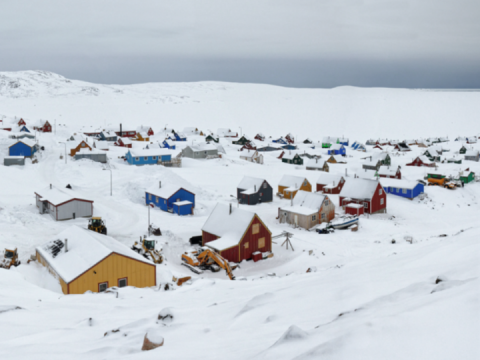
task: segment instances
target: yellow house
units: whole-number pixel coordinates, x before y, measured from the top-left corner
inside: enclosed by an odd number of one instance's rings
[[[150,141],[149,136],[146,132],[137,132],[135,136],[134,140],[139,141]]]
[[[36,255],[37,261],[48,269],[59,281],[64,294],[82,294],[87,291],[102,292],[113,286],[120,287],[130,286],[141,287],[156,286],[156,266],[140,255],[111,237],[83,229],[76,226],[72,226],[59,234],[56,239],[36,248]]]
[[[295,197],[296,193],[300,190],[311,192],[312,190],[312,186],[310,182],[306,178],[297,176],[288,175],[284,175],[278,185],[278,193],[287,199],[291,199]]]

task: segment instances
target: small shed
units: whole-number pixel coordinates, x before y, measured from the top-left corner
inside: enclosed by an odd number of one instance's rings
[[[50,185],[50,187],[35,193],[36,199],[36,204],[40,214],[48,214],[56,221],[73,219],[81,217],[91,217],[93,214],[93,200],[89,200],[81,197],[71,190],[66,191],[60,190]]]
[[[347,214],[359,216],[364,214],[364,206],[361,204],[351,203],[345,206],[345,213]]]
[[[253,205],[266,202],[273,202],[273,189],[268,182],[264,179],[253,177],[248,176],[244,176],[243,178],[237,187],[237,198],[240,204]]]
[[[25,157],[23,156],[5,156],[4,159],[4,166],[21,165],[25,165]]]
[[[195,204],[195,195],[192,191],[174,184],[164,185],[160,182],[158,187],[152,187],[146,190],[145,197],[145,201],[147,205],[151,204],[159,208],[164,211],[174,213],[178,215],[192,215]]]
[[[38,145],[34,142],[28,139],[23,139],[18,141],[14,144],[9,147],[9,156],[15,156],[32,157],[34,154],[38,149]]]
[[[475,182],[475,173],[470,171],[462,172],[464,171],[462,171],[459,177],[462,182],[466,184],[471,182]]]
[[[119,287],[132,286],[140,288],[145,287],[152,287],[156,285],[156,266],[141,255],[135,252],[112,237],[86,230],[76,226],[71,226],[57,235],[54,239],[36,248],[36,257],[38,262],[47,268],[52,275],[59,280],[63,294],[83,294],[88,291],[97,293],[106,291],[110,287]]]
[[[244,260],[249,260],[253,258],[253,254],[257,252],[268,253],[272,252],[272,236],[270,231],[258,215],[252,212],[224,204],[217,204],[202,228],[202,246],[206,246],[216,251],[227,260],[231,262],[240,262]]]

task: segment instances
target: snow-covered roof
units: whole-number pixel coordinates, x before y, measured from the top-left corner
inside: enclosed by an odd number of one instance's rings
[[[340,150],[344,148],[344,145],[340,144],[334,144],[328,149],[331,150]]]
[[[381,184],[383,188],[392,187],[406,189],[411,189],[415,188],[418,184],[420,182],[414,181],[403,180],[388,178],[382,178]]]
[[[260,178],[252,177],[248,176],[244,176],[243,178],[237,187],[238,189],[242,189],[245,190],[244,193],[248,193],[246,191],[250,192],[251,193],[255,193],[255,189],[256,187],[257,191],[261,188],[262,185],[265,180]]]
[[[297,189],[301,187],[304,181],[309,181],[304,177],[289,175],[284,175],[280,181],[278,185],[280,186],[291,187]]]
[[[434,162],[430,160],[427,156],[421,155],[423,156],[418,156],[418,157],[423,163],[430,164],[434,164]]]
[[[116,133],[113,131],[102,131],[103,135],[106,137],[117,137]]]
[[[217,150],[217,148],[215,145],[211,144],[206,144],[208,143],[202,144],[204,143],[199,143],[197,144],[196,144],[188,146],[186,147],[190,147],[191,150],[195,152],[202,151],[206,151]]]
[[[388,154],[387,152],[380,152],[364,158],[362,158],[367,160],[367,162],[370,162],[374,164],[378,163],[378,161],[382,161],[385,160]]]
[[[391,176],[395,176],[398,170],[398,168],[383,166],[381,166],[378,171],[377,173],[380,175]]]
[[[478,156],[479,152],[478,150],[468,150],[465,152],[465,156]]]
[[[122,143],[126,145],[132,144],[132,140],[130,138],[124,137],[120,137],[122,138],[118,138],[117,141],[121,139]]]
[[[164,199],[168,199],[181,189],[183,188],[183,189],[192,193],[193,195],[193,192],[189,189],[185,187],[174,184],[167,184],[163,185],[163,183],[161,188],[157,186],[153,187],[153,186],[147,189],[146,192],[156,196]]]
[[[209,242],[208,245],[218,250],[222,250],[229,247],[234,246],[240,242],[244,234],[256,214],[233,206],[231,208],[232,212],[230,213],[230,205],[218,203],[203,226],[201,230],[220,237],[222,241],[217,240],[212,242]]]
[[[351,203],[345,206],[348,207],[358,209],[363,208],[363,205],[361,204]]]
[[[187,200],[182,200],[184,201],[179,201],[172,203],[175,205],[180,206],[189,205],[193,204],[193,203]]]
[[[155,148],[153,149],[129,149],[130,154],[134,157],[149,156],[154,156],[171,155],[171,153],[168,149],[166,150],[162,148]]]
[[[293,200],[293,206],[283,207],[280,209],[304,215],[308,215],[313,214],[318,212],[327,196],[322,194],[303,191],[304,190],[299,190]]]
[[[357,176],[363,179],[376,179],[376,170],[364,169],[363,169],[357,173]]]
[[[323,168],[324,163],[325,162],[319,159],[310,159],[305,163],[306,167],[313,168]]]
[[[89,150],[91,149],[86,147],[84,148],[80,148],[80,150],[76,152],[76,155],[80,154],[81,156],[82,154],[91,155],[106,154],[106,152],[101,150],[95,149]]]
[[[136,135],[139,136],[141,136],[143,138],[147,138],[150,136],[146,133],[148,132],[143,131],[139,132],[137,131]]]
[[[341,175],[333,174],[325,172],[322,172],[317,179],[316,183],[322,185],[327,185],[335,183],[335,186],[337,186],[343,178],[343,176]]]
[[[136,131],[139,132],[147,132],[152,128],[149,126],[142,126],[144,125],[137,127]]]
[[[46,201],[50,203],[55,206],[69,201],[73,199],[79,199],[91,202],[93,202],[93,200],[86,199],[76,195],[73,190],[63,191],[55,187],[48,187],[34,193],[40,196],[40,201]]]
[[[26,138],[22,139],[16,142],[12,145],[10,146],[12,146],[18,143],[22,143],[32,148],[33,147],[37,144],[33,141],[27,138],[25,139]]]
[[[52,268],[67,284],[101,261],[113,253],[117,253],[147,264],[153,264],[137,253],[113,238],[108,236],[83,229],[77,226],[71,226],[57,235],[53,240],[43,245],[37,247],[36,249]],[[68,250],[69,251],[65,252],[65,245],[61,250],[54,258],[50,249],[56,239],[64,243],[66,238]]]
[[[357,178],[349,178],[345,183],[340,193],[340,196],[355,199],[366,199],[370,200],[373,196],[376,189],[378,185],[378,181],[374,180],[365,179]]]

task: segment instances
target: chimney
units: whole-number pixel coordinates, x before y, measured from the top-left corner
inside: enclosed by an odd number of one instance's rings
[[[161,185],[161,181],[159,181],[159,188],[163,187]]]
[[[256,192],[257,191],[256,186],[255,184],[254,186],[254,192]]]
[[[50,189],[52,189],[52,184],[50,184]]]
[[[123,136],[122,129],[122,125],[120,122],[120,130],[119,134],[121,134],[118,136],[122,137]]]
[[[335,181],[333,181],[333,187],[335,187]]]
[[[65,239],[65,243],[64,241],[65,245],[65,252],[68,252],[68,239]]]
[[[230,202],[229,207],[229,216],[232,212],[232,205]]]

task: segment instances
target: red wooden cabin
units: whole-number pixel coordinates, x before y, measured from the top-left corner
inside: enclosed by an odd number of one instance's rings
[[[253,138],[260,141],[264,141],[265,140],[265,136],[263,134],[259,133]]]
[[[17,126],[18,124],[18,126],[22,126],[26,125],[26,123],[23,119],[22,117],[18,122]]]
[[[130,148],[132,148],[132,144],[131,140],[127,139],[118,138],[116,142],[113,144],[116,146]]]
[[[435,167],[435,162],[434,162],[430,160],[425,156],[418,156],[418,157],[411,162],[412,163],[407,163],[406,166],[414,166],[431,167]]]
[[[52,132],[52,127],[48,120],[39,120],[33,127],[33,129],[38,131],[41,132]]]
[[[204,225],[202,229],[202,245],[210,247],[216,251],[227,260],[231,262],[240,262],[244,260],[249,260],[253,258],[253,254],[257,252],[268,253],[272,251],[272,237],[270,231],[256,213],[233,207],[232,204],[217,204]]]
[[[363,179],[359,178],[355,178],[353,179],[349,179],[345,184],[339,196],[339,205],[343,207],[351,203],[362,204],[364,208],[364,212],[369,214],[380,213],[385,213],[387,204],[386,201],[387,199],[386,194],[380,183],[376,180]]]
[[[345,183],[343,176],[334,174],[331,174],[326,172],[322,172],[317,180],[316,185],[316,191],[321,192],[325,194],[339,194],[341,191]]]

